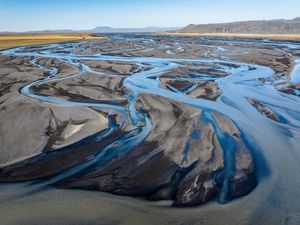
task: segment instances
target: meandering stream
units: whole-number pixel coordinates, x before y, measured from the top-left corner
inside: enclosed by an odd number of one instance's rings
[[[284,215],[289,218],[287,223],[285,218],[280,218],[281,224],[299,224],[300,220],[300,205],[299,201],[300,191],[300,98],[296,95],[289,95],[278,91],[273,84],[259,82],[258,78],[271,78],[276,74],[271,68],[247,63],[226,58],[214,59],[200,59],[143,57],[124,57],[103,53],[91,55],[66,53],[65,55],[54,51],[62,45],[71,49],[76,47],[77,43],[58,44],[32,49],[28,47],[23,47],[6,50],[0,53],[4,55],[21,56],[29,56],[34,58],[31,62],[33,66],[50,73],[48,77],[33,82],[23,87],[19,92],[33,99],[44,102],[59,104],[66,106],[76,106],[111,109],[123,115],[123,125],[129,119],[135,128],[126,133],[122,137],[95,154],[93,158],[79,165],[69,169],[51,178],[38,183],[39,187],[55,183],[78,173],[96,163],[104,163],[110,160],[119,152],[129,151],[135,146],[143,142],[152,131],[152,121],[144,111],[136,108],[135,103],[136,96],[140,93],[156,95],[206,111],[205,120],[213,125],[221,145],[232,146],[224,149],[233,149],[232,152],[224,152],[228,165],[224,168],[226,176],[230,179],[232,167],[230,163],[234,149],[234,142],[221,131],[211,116],[211,112],[217,112],[227,117],[238,127],[247,146],[252,151],[257,169],[258,187],[246,198],[249,203],[249,211],[269,210],[271,212],[279,211],[280,216]],[[128,99],[128,107],[119,106],[111,100],[102,103],[78,102],[32,93],[31,88],[39,85],[83,75],[88,72],[98,74],[82,61],[103,61],[126,62],[134,63],[140,68],[150,65],[151,69],[133,73],[125,78],[123,85],[131,94],[123,97]],[[199,80],[214,80],[217,84],[221,91],[221,96],[215,101],[191,98],[182,91],[165,89],[161,85],[160,76],[182,65],[182,63],[193,63],[193,65],[210,65],[229,75],[224,77],[205,76],[195,78]],[[37,59],[41,57],[54,58],[79,68],[80,72],[67,77],[56,77],[57,68],[45,68],[38,64]],[[269,119],[249,103],[248,99],[254,99],[268,107],[281,119],[277,122]],[[101,141],[106,134],[115,132],[123,126],[112,123],[107,131],[96,136],[94,141]],[[299,67],[299,59],[289,82],[296,83],[300,78]],[[155,42],[151,37],[146,36],[142,38],[132,37],[132,42]],[[297,43],[275,42],[269,42],[274,45],[284,45],[291,48],[300,48]],[[226,184],[229,180],[224,179],[222,196],[220,201],[226,202]],[[218,41],[215,41],[215,46],[220,52],[231,51],[218,46]],[[123,38],[130,39],[130,36],[111,36],[111,38]],[[100,73],[104,76],[112,76],[114,74]],[[157,48],[168,48],[157,44]],[[173,51],[167,50],[169,54],[173,55]],[[239,40],[232,40],[232,42],[239,42]],[[266,45],[266,40],[261,42]],[[259,44],[260,40],[254,40]],[[139,51],[146,51],[146,48]]]

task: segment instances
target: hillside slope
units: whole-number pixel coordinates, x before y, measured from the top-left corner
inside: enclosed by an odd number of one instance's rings
[[[250,34],[248,33],[255,34],[300,34],[300,17],[290,20],[286,20],[282,19],[278,20],[267,20],[247,21],[227,23],[209,24],[201,24],[197,25],[191,24],[182,29],[175,31],[181,33],[235,33]]]

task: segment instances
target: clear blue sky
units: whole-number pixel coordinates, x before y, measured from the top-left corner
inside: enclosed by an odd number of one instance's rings
[[[231,21],[257,19],[292,18],[300,16],[300,0],[197,0],[0,0],[0,31],[22,31],[52,29],[89,29],[98,26],[129,27],[163,26],[184,26],[193,23],[197,24],[202,23],[227,22]]]

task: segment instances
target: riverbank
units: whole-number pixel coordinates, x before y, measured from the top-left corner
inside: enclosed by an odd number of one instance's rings
[[[232,33],[187,33],[166,32],[162,33],[159,33],[155,35],[162,36],[180,36],[185,37],[183,36],[196,37],[210,37],[229,38],[241,38],[260,39],[280,40],[291,41],[300,41],[300,34],[252,34]]]
[[[42,44],[47,44],[64,42],[75,41],[89,41],[104,40],[107,38],[103,37],[98,37],[91,34],[83,33],[77,33],[73,34],[0,34],[0,50],[13,47],[24,46]]]

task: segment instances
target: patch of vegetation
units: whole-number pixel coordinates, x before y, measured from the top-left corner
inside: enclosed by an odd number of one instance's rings
[[[73,33],[71,34],[4,34],[0,35],[0,50],[1,50],[14,47],[23,46],[33,45],[46,44],[63,42],[74,41],[91,41],[102,40],[106,39],[103,37],[99,37],[91,35],[93,34],[81,33]]]

